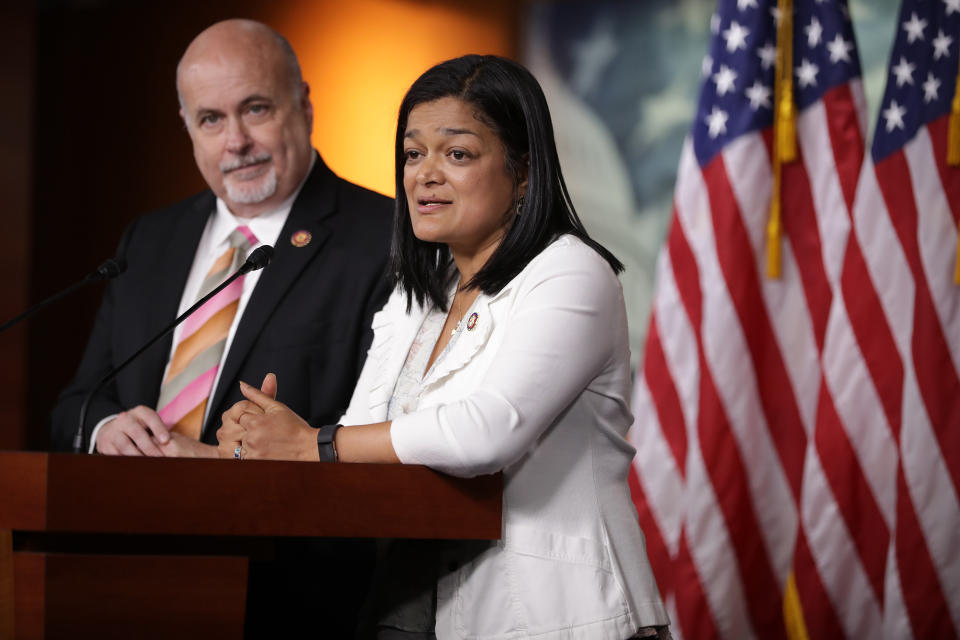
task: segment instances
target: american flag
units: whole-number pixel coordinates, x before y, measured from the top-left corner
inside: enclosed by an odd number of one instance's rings
[[[793,8],[793,79],[797,109],[797,160],[782,166],[782,277],[766,279],[766,226],[771,204],[775,61],[777,56],[778,3],[767,0],[721,0],[711,24],[713,34],[696,119],[682,153],[675,192],[673,218],[658,262],[656,289],[644,357],[635,390],[632,439],[638,450],[630,482],[656,577],[673,615],[675,635],[685,638],[956,637],[960,624],[960,380],[960,288],[953,284],[960,181],[945,163],[948,113],[958,66],[960,0],[910,0],[903,11],[871,160],[865,160],[865,109],[858,57],[848,9],[844,1],[801,0]]]
[[[837,616],[843,629],[883,630],[885,636],[900,638],[956,638],[960,633],[960,363],[960,288],[954,278],[957,256],[960,203],[960,167],[947,165],[949,120],[960,60],[960,0],[913,0],[902,3],[886,86],[869,157],[863,170],[854,208],[854,235],[876,296],[869,299],[857,290],[845,296],[851,318],[863,325],[863,335],[857,335],[862,361],[867,363],[861,386],[873,385],[881,411],[862,426],[871,428],[859,451],[865,495],[853,505],[864,515],[864,544],[858,547],[873,591],[863,612]],[[860,407],[850,400],[850,412]]]

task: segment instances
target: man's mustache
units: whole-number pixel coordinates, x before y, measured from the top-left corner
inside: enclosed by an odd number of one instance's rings
[[[227,162],[221,163],[219,167],[222,173],[226,173],[249,166],[260,164],[271,161],[273,157],[268,153],[264,153],[259,155],[249,156],[244,156]]]

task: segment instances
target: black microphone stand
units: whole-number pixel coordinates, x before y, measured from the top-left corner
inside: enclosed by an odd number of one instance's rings
[[[180,315],[170,324],[102,378],[97,383],[85,398],[80,408],[78,429],[73,438],[72,449],[74,453],[84,453],[85,436],[84,430],[89,403],[100,389],[115,378],[121,371],[147,349],[176,328],[182,322],[209,300],[241,276],[251,271],[265,267],[270,261],[273,251],[272,247],[268,245],[263,245],[255,250],[240,268],[223,282],[200,299],[192,306]]]
[[[0,326],[0,334],[45,307],[92,282],[114,278],[125,270],[126,265],[122,258],[116,258],[105,261],[93,272],[80,281],[40,302]]]

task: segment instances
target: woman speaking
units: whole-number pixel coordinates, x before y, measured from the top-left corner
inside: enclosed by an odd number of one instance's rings
[[[624,437],[632,422],[629,404],[631,381],[626,314],[618,274],[623,264],[589,236],[575,213],[562,176],[546,101],[536,79],[519,64],[499,57],[471,55],[441,63],[424,73],[410,88],[400,107],[396,139],[397,196],[391,258],[395,292],[373,321],[373,342],[347,411],[338,425],[309,425],[275,399],[277,381],[269,375],[260,389],[244,385],[244,400],[224,414],[219,436],[221,455],[229,457],[422,464],[458,477],[504,472],[502,539],[477,548],[467,543],[437,546],[417,567],[433,578],[426,592],[398,598],[376,612],[381,638],[543,638],[586,639],[669,638],[668,618],[653,578],[626,480],[634,450]],[[416,581],[412,573],[391,573],[390,582]]]

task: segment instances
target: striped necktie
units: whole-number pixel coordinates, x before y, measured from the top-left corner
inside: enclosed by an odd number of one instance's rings
[[[162,385],[158,402],[158,414],[170,429],[199,440],[206,407],[222,358],[227,337],[238,307],[242,292],[244,276],[240,276],[185,320],[165,379]],[[201,286],[197,300],[211,291],[242,265],[250,248],[257,243],[257,238],[247,226],[240,226],[229,235],[230,246],[213,264]]]

